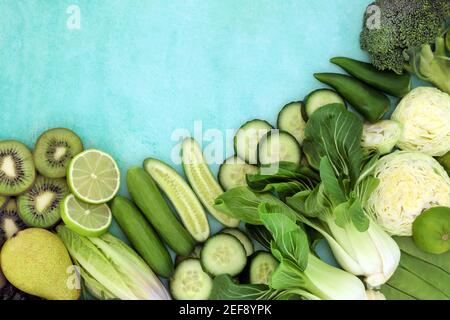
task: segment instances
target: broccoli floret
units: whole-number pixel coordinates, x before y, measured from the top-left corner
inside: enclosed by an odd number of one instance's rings
[[[398,73],[402,73],[404,69],[405,60],[407,56],[404,52],[413,47],[434,43],[438,35],[442,32],[442,28],[447,18],[450,17],[450,2],[447,0],[377,0],[369,6],[379,11],[365,11],[363,27],[360,38],[361,48],[369,53],[372,59],[373,64],[379,69],[384,70],[392,70]],[[379,20],[374,22],[374,18]]]

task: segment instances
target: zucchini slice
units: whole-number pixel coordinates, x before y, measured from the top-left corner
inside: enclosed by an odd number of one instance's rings
[[[241,273],[245,267],[247,262],[247,257],[245,249],[241,242],[234,236],[223,233],[219,233],[207,240],[204,245],[201,251],[201,256],[200,260],[203,268],[207,273],[213,276],[217,276],[223,274],[227,274],[233,277]]]
[[[302,102],[291,102],[282,108],[278,115],[277,122],[277,126],[279,129],[287,132],[294,136],[301,146],[305,137],[305,132],[306,122],[303,118],[304,106]]]
[[[282,131],[271,131],[264,136],[260,141],[258,145],[258,151],[259,161],[261,165],[267,165],[284,161],[299,164],[301,160],[301,154],[302,156],[301,148],[297,141],[293,136],[286,132]]]
[[[247,122],[239,128],[234,138],[234,146],[235,154],[249,164],[256,165],[258,160],[257,148],[260,140],[266,133],[274,128],[266,121],[255,119]]]
[[[233,156],[226,159],[222,165],[220,166],[218,176],[219,182],[224,189],[228,190],[235,187],[242,186],[246,186],[246,174],[256,174],[259,172],[259,168],[255,166],[248,164],[244,161],[236,156]]]
[[[213,281],[211,277],[203,271],[200,261],[198,259],[190,258],[181,262],[176,268],[173,276],[170,281],[170,290],[173,298],[177,300],[206,300],[209,298],[213,285]]]
[[[305,107],[308,118],[311,117],[312,113],[321,107],[330,104],[341,104],[345,106],[345,100],[335,91],[328,89],[319,89],[310,93],[305,99]]]
[[[247,256],[248,256],[252,255],[254,251],[254,247],[253,243],[250,239],[247,234],[246,234],[242,231],[236,228],[227,228],[220,231],[223,233],[229,234],[235,237],[241,242],[244,247]]]
[[[211,172],[209,167],[205,160],[201,149],[197,142],[193,138],[188,138],[183,141],[182,148],[182,155],[183,169],[190,184],[196,194],[202,203],[206,208],[219,222],[228,227],[235,227],[239,225],[239,220],[231,217],[221,212],[214,208],[214,203],[216,198],[221,195],[224,191],[218,183]]]

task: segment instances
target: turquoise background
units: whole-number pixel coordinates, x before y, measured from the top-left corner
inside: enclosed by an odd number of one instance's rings
[[[95,147],[111,153],[124,171],[129,165],[140,165],[145,158],[151,156],[170,162],[170,154],[177,142],[171,140],[171,133],[178,128],[193,130],[194,121],[203,120],[203,129],[215,128],[221,130],[236,128],[249,119],[262,118],[274,123],[281,107],[291,101],[301,99],[312,90],[323,86],[311,76],[315,72],[339,70],[328,62],[331,57],[339,55],[368,59],[360,49],[358,40],[364,9],[371,0],[189,0],[179,1],[157,0],[62,1],[50,0],[32,1],[0,0],[0,139],[19,139],[31,147],[41,131],[53,127],[70,127],[81,136],[87,147]],[[68,17],[67,6],[77,4],[81,11],[81,30],[69,30],[66,25]]]

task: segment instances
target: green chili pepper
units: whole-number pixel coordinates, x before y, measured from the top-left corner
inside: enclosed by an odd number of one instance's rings
[[[368,120],[371,122],[375,122],[382,118],[383,116],[388,110],[390,106],[390,101],[387,96],[366,84],[352,77],[346,75],[333,73],[314,73],[315,78],[322,82],[331,86],[360,113]]]
[[[405,72],[400,75],[390,71],[383,71],[377,70],[372,64],[344,57],[336,57],[329,60],[333,63],[339,66],[352,76],[384,92],[396,97],[404,97],[411,89],[411,77],[409,73]]]

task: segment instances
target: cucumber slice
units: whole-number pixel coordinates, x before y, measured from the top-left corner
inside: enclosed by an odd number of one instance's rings
[[[231,217],[221,212],[214,208],[215,199],[223,193],[223,190],[212,174],[204,158],[201,150],[197,142],[193,138],[188,138],[183,141],[182,148],[182,156],[183,168],[187,178],[194,191],[207,210],[222,224],[229,227],[235,227],[239,225],[239,220]]]
[[[213,285],[213,280],[208,274],[203,271],[200,261],[197,259],[190,258],[183,261],[176,267],[174,274],[170,282],[170,290],[173,298],[177,300],[206,300],[209,298]]]
[[[223,233],[231,235],[237,238],[241,243],[244,247],[247,256],[248,256],[252,255],[254,251],[254,247],[253,243],[247,235],[242,231],[236,228],[226,228],[221,231],[221,233]]]
[[[306,123],[302,116],[303,112],[304,106],[302,102],[291,102],[282,108],[278,115],[277,122],[277,126],[279,129],[287,132],[294,136],[299,144],[302,145],[305,135],[305,129]]]
[[[297,141],[293,136],[286,132],[282,131],[273,131],[266,134],[260,141],[258,145],[258,150],[259,160],[260,164],[265,165],[276,163],[283,161],[299,164],[301,160],[301,148]]]
[[[259,168],[255,166],[248,164],[244,161],[236,156],[233,156],[226,159],[222,165],[220,166],[218,176],[219,182],[224,189],[228,190],[235,187],[242,186],[246,186],[246,174],[256,174],[259,172]]]
[[[244,246],[242,244],[237,238],[229,234],[219,233],[207,240],[201,252],[201,256],[200,260],[203,268],[206,272],[214,276],[217,276],[223,274],[227,274],[233,277],[241,273],[245,267],[247,262],[247,258]]]
[[[234,146],[235,154],[249,164],[256,165],[258,160],[257,148],[260,140],[263,136],[273,128],[268,122],[262,120],[256,119],[247,122],[239,128],[234,138]]]
[[[196,241],[201,242],[205,241],[210,235],[210,229],[206,215],[206,214],[200,202],[192,190],[182,177],[172,168],[166,164],[156,159],[150,158],[144,161],[144,168],[149,173],[171,202],[178,213],[185,227]]]
[[[264,284],[268,285],[272,274],[277,267],[279,263],[273,256],[273,255],[268,252],[262,251],[257,251],[252,255],[249,268],[249,280],[251,284]]]
[[[332,90],[328,89],[319,89],[310,93],[305,99],[306,113],[309,118],[312,114],[314,112],[321,107],[329,104],[333,104],[337,103],[345,106],[345,100],[336,92]]]

